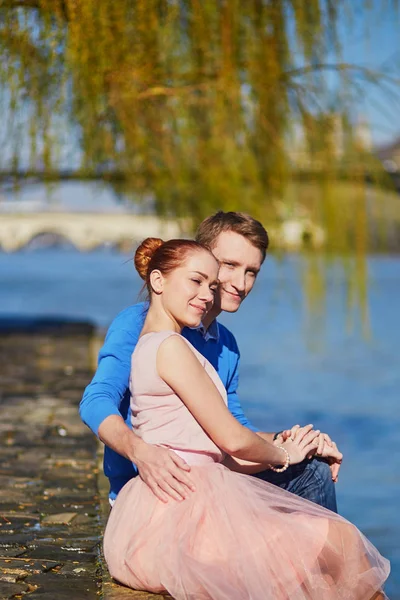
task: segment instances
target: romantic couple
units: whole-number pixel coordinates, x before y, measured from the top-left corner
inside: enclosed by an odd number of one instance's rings
[[[278,434],[261,432],[246,419],[237,396],[239,351],[233,334],[215,319],[222,311],[235,312],[252,289],[269,247],[267,233],[261,224],[246,214],[218,212],[201,223],[195,241],[146,238],[135,253],[135,266],[146,285],[149,300],[126,309],[112,323],[100,353],[98,368],[80,403],[81,418],[105,444],[104,469],[110,480],[110,501],[112,507],[104,538],[104,552],[111,575],[120,582],[135,589],[169,593],[177,600],[371,600],[386,598],[381,588],[389,573],[389,563],[354,526],[336,514],[335,484],[342,456],[328,435],[313,429],[312,425],[294,427]]]

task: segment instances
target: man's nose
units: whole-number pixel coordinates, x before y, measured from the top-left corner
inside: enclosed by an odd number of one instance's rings
[[[234,276],[231,282],[232,284],[238,292],[244,292],[246,287],[245,277],[245,273],[243,272],[237,271],[234,275]]]

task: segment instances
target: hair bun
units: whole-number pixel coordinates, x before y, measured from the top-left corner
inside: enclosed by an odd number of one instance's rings
[[[162,239],[152,237],[148,237],[139,245],[137,249],[134,257],[134,261],[135,267],[138,273],[143,280],[146,280],[148,269],[149,264],[154,254],[159,247],[164,243]]]

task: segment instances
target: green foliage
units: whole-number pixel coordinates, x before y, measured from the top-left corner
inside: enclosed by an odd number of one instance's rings
[[[266,222],[280,218],[277,209],[294,172],[302,171],[321,185],[320,201],[309,205],[310,217],[327,231],[327,246],[335,251],[351,250],[355,238],[357,251],[366,251],[366,218],[362,194],[351,202],[349,225],[354,237],[342,234],[343,212],[338,212],[333,186],[344,170],[354,173],[357,183],[364,178],[365,162],[349,128],[348,81],[354,70],[340,63],[339,25],[354,9],[355,2],[316,0],[100,0],[0,0],[0,76],[7,89],[6,95],[15,168],[21,163],[21,139],[29,133],[31,166],[42,164],[45,172],[56,168],[67,127],[78,156],[82,175],[99,172],[109,175],[117,172],[123,180],[122,190],[138,197],[153,195],[158,213],[193,219],[193,225],[217,209],[246,211]],[[328,110],[326,68],[337,70],[338,102]],[[335,128],[339,121],[347,132],[345,152],[338,155]],[[304,139],[303,159],[293,153],[294,131]],[[375,2],[364,2],[366,9]],[[387,7],[397,4],[384,1]]]

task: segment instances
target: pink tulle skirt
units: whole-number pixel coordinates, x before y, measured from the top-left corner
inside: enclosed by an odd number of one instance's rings
[[[120,493],[111,512],[104,536],[104,552],[111,575],[120,582],[135,589],[157,592],[167,591],[177,600],[369,600],[380,590],[389,573],[389,563],[354,526],[341,517],[317,505],[253,477],[237,474],[216,463],[192,467],[191,474],[197,490],[182,502],[170,501],[166,504],[158,500],[139,477],[127,483]]]

